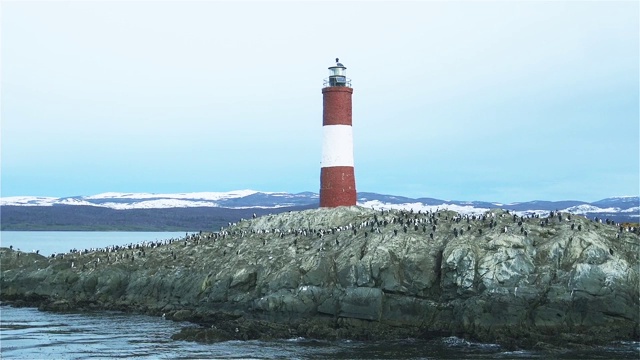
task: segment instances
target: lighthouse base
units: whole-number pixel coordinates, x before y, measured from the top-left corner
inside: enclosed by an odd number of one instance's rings
[[[349,166],[337,166],[335,167],[325,167],[321,168],[320,207],[356,206],[356,194],[354,168]]]

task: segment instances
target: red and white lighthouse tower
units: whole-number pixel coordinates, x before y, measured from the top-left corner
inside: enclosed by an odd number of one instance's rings
[[[336,57],[336,65],[329,67],[330,77],[324,81],[323,96],[323,138],[321,168],[320,207],[356,206],[356,193],[354,169],[352,120],[352,91],[350,79],[346,79],[346,68]]]

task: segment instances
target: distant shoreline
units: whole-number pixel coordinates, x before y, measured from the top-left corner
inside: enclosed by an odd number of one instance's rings
[[[285,207],[273,209],[252,208],[244,209],[215,208],[205,207],[117,210],[91,206],[0,206],[0,216],[2,220],[0,226],[0,231],[154,231],[170,232],[177,231],[197,232],[202,231],[217,231],[223,226],[256,216],[299,210],[302,207]]]
[[[138,228],[134,229],[120,228],[55,228],[8,228],[2,227],[0,231],[5,232],[187,232],[191,233],[194,232],[198,232],[201,230],[193,230],[177,228],[162,229],[152,228]]]
[[[27,206],[5,205],[0,207],[0,231],[125,231],[138,232],[153,231],[170,232],[177,231],[196,232],[203,231],[216,232],[232,223],[258,216],[315,208],[317,205],[271,208],[261,208],[251,207],[245,208],[201,207],[116,210],[109,208],[83,205],[49,206]],[[638,224],[639,220],[638,213],[631,211],[612,213],[591,213],[585,216],[590,219],[599,218],[603,220],[607,219],[617,223]],[[529,211],[524,209],[514,211]]]

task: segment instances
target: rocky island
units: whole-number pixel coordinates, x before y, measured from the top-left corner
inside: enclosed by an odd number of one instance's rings
[[[265,339],[298,337],[330,339],[372,339],[423,338],[452,335],[514,347],[529,348],[573,344],[602,344],[618,340],[639,340],[640,301],[639,280],[640,237],[637,226],[555,212],[549,214],[521,216],[501,210],[466,216],[451,211],[417,212],[402,210],[377,210],[353,206],[266,215],[229,224],[218,231],[187,235],[183,238],[95,249],[76,249],[48,257],[0,247],[0,300],[18,306],[34,306],[53,311],[116,310],[154,315],[199,324],[174,335],[175,339],[211,342],[235,339]]]

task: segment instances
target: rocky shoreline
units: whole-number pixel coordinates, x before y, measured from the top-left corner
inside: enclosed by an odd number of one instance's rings
[[[198,324],[172,336],[176,339],[210,342],[232,340],[295,338],[383,340],[453,335],[514,348],[604,344],[616,340],[639,341],[639,271],[640,241],[637,228],[552,211],[547,217],[520,217],[498,209],[472,216],[443,211],[425,213],[345,207],[266,215],[232,224],[214,233],[202,233],[179,239],[100,249],[78,249],[51,257],[0,247],[0,301],[16,305],[55,311],[116,310],[153,315]]]

